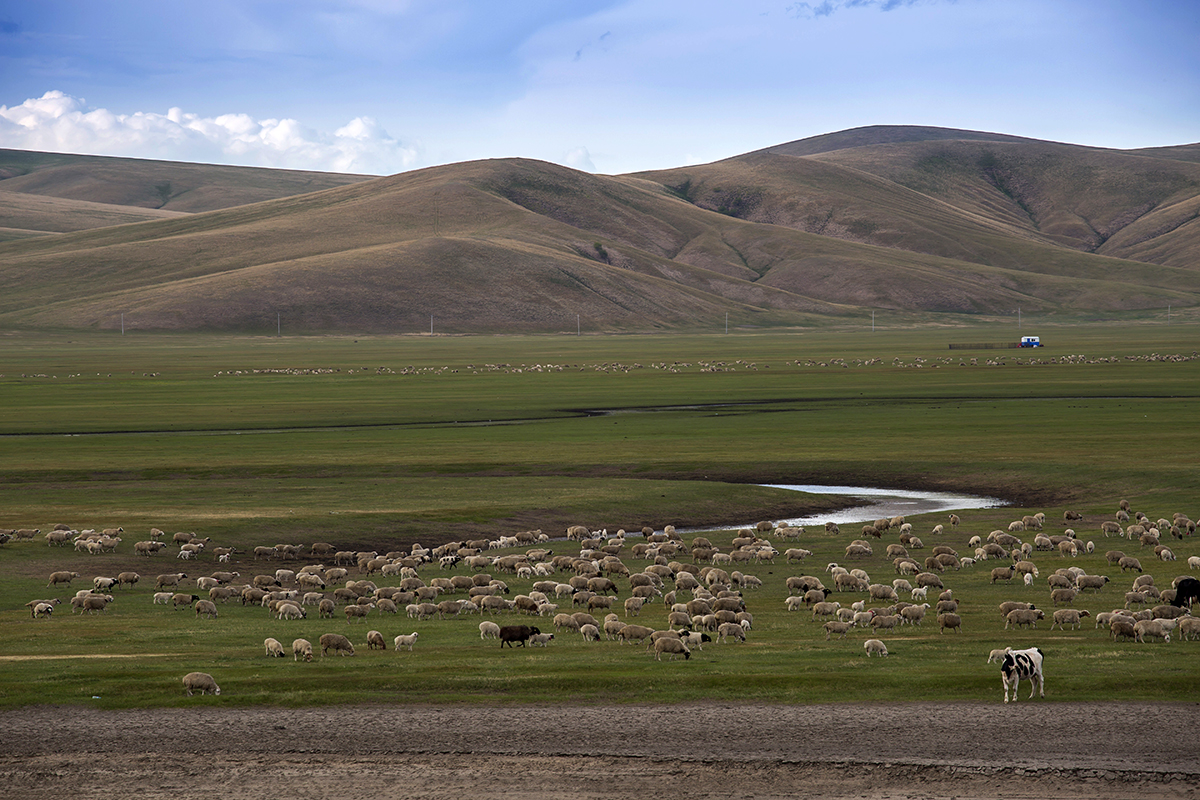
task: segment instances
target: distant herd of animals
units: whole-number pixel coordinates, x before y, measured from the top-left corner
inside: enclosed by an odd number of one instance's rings
[[[167,537],[159,528],[130,549],[148,560],[171,547],[178,560],[193,562],[209,556],[226,565],[231,559],[314,563],[257,574],[244,584],[238,571],[222,570],[193,578],[182,572],[157,574],[151,602],[175,608],[190,607],[198,617],[217,618],[220,603],[260,604],[279,620],[304,619],[314,606],[322,619],[331,619],[340,604],[347,623],[404,611],[418,622],[473,614],[548,618],[557,633],[577,631],[586,642],[644,643],[657,660],[687,659],[706,642],[744,642],[754,628],[746,597],[764,586],[764,579],[743,571],[762,564],[804,562],[812,551],[786,545],[807,535],[802,528],[765,522],[737,532],[725,552],[704,535],[687,542],[672,526],[628,535],[572,525],[558,541],[571,544],[572,553],[553,554],[550,536],[536,531],[386,553],[342,551],[329,544],[259,546],[247,555],[186,532]],[[1035,553],[1056,553],[1060,559],[1096,552],[1094,542],[1081,540],[1071,528],[1054,535],[1043,533],[1045,514],[1033,514],[967,542],[972,554],[963,556],[947,544],[933,545],[927,558],[912,555],[926,546],[902,517],[874,520],[844,549],[847,562],[873,557],[875,542],[895,531],[898,540],[885,546],[897,579],[875,583],[865,570],[832,563],[825,565],[832,588],[812,574],[786,577],[786,611],[810,610],[829,640],[861,628],[877,635],[924,622],[930,590],[938,591],[933,613],[940,632],[961,630],[960,599],[942,583],[947,570],[969,569],[983,561],[1004,562],[991,570],[991,583],[1019,581],[1029,587],[1040,575]],[[1107,627],[1114,642],[1200,638],[1200,618],[1191,617],[1191,608],[1200,597],[1200,580],[1181,574],[1161,589],[1136,556],[1108,549],[1105,561],[1123,573],[1136,573],[1122,608],[1095,614],[1095,627]],[[1165,565],[1176,560],[1165,536],[1181,541],[1195,535],[1195,523],[1184,514],[1152,520],[1121,502],[1113,519],[1102,522],[1099,533],[1135,542]],[[1101,591],[1112,577],[1063,566],[1047,576],[1054,627],[1077,629],[1090,612],[1069,607],[1081,593]],[[1008,647],[990,652],[987,662],[1000,664],[1004,702],[1014,699],[1021,679],[1044,697],[1043,651]],[[105,613],[123,586],[133,588],[143,580],[137,572],[125,571],[113,576],[99,575],[67,601],[74,613]],[[90,555],[116,552],[123,542],[123,528],[80,531],[58,524],[42,536],[47,543]],[[480,637],[507,646],[548,646],[556,636],[528,623],[499,624],[487,618],[479,624]],[[1000,604],[1005,629],[1036,628],[1046,613],[1031,602],[1009,601]],[[182,678],[187,695],[222,693],[212,675],[193,671]],[[355,655],[354,646],[343,633],[320,635],[319,654]],[[628,622],[649,604],[661,601],[667,616],[662,629]],[[60,597],[27,602],[33,618],[52,618]],[[0,545],[36,538],[40,529],[0,530]],[[307,639],[295,638],[291,648],[295,661],[312,661],[315,649]],[[82,575],[62,569],[49,575],[48,587],[68,586]],[[866,655],[889,656],[885,642],[872,637],[862,644]],[[416,631],[393,638],[394,650],[412,650],[420,634]],[[267,657],[284,657],[284,643],[269,636],[263,645]],[[368,649],[388,649],[383,633],[371,629],[366,636]],[[827,599],[836,592],[866,595],[846,605]],[[530,581],[529,590],[508,599],[513,581]],[[630,595],[620,605],[625,621],[612,609],[622,590]],[[1081,521],[1084,516],[1067,510],[1063,526]],[[206,597],[179,590],[190,580]],[[1200,555],[1187,558],[1189,570],[1200,569]],[[825,534],[841,535],[839,525],[826,523]],[[648,564],[635,572],[622,557]],[[955,531],[962,521],[951,513],[948,526]],[[930,535],[945,535],[947,526],[935,525]],[[492,577],[491,570],[511,576],[508,581]],[[524,547],[526,552],[489,554]],[[558,608],[568,601],[574,613]]]

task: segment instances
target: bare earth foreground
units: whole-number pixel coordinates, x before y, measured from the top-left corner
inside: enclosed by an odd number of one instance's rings
[[[39,707],[0,712],[2,796],[10,800],[93,796],[155,798],[465,798],[601,798],[613,800],[652,797],[735,798],[1200,798],[1199,704],[1087,704],[1028,702],[1015,704],[937,703],[793,706],[711,704],[601,707],[558,705],[531,707],[358,706],[300,710],[212,707],[111,712],[71,707]]]

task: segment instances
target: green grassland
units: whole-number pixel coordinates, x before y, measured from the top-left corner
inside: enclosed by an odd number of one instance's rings
[[[1169,542],[1180,560],[1164,564],[1135,542],[1106,540],[1099,529],[1123,497],[1150,517],[1197,516],[1200,370],[1194,325],[1090,326],[1035,329],[1050,345],[1036,351],[948,351],[949,341],[1005,341],[1016,330],[835,330],[722,336],[310,337],[8,333],[0,337],[0,528],[125,528],[117,553],[88,556],[35,539],[0,546],[0,706],[75,702],[117,708],[197,703],[299,706],[353,702],[744,701],[998,700],[997,668],[984,663],[992,647],[1039,645],[1047,654],[1048,700],[1191,700],[1200,671],[1194,642],[1114,643],[1087,618],[1081,631],[1005,631],[996,604],[1007,599],[1030,600],[1052,611],[1045,576],[1066,563],[1113,578],[1103,591],[1073,603],[1094,613],[1120,607],[1132,577],[1107,564],[1102,553],[1115,546],[1138,557],[1163,588],[1200,552],[1194,537]],[[786,576],[819,573],[859,534],[852,524],[835,536],[811,526],[796,545],[814,551],[805,563],[746,566],[765,585],[745,596],[755,624],[745,644],[711,644],[687,662],[658,663],[641,648],[562,633],[548,648],[510,651],[478,637],[478,617],[424,621],[370,615],[364,624],[333,620],[276,621],[263,608],[224,603],[215,621],[150,603],[155,574],[180,571],[193,577],[221,569],[210,555],[185,564],[171,548],[154,558],[134,557],[131,546],[154,528],[191,531],[242,551],[229,566],[246,579],[284,565],[252,559],[253,546],[327,541],[341,549],[385,551],[540,528],[557,539],[568,524],[617,529],[738,525],[832,508],[836,502],[759,486],[785,482],[952,489],[1004,498],[1008,507],[962,512],[963,525],[934,536],[946,514],[910,518],[928,548],[945,542],[968,556],[967,540],[1040,510],[1055,534],[1067,508],[1086,514],[1074,527],[1097,551],[1069,561],[1052,552],[1035,554],[1042,576],[1033,586],[990,584],[991,561],[942,576],[962,605],[964,632],[939,634],[933,620],[886,636],[888,660],[864,658],[861,630],[829,643],[808,613],[784,611]],[[135,588],[121,588],[106,613],[83,617],[60,605],[52,619],[31,619],[24,603],[89,587],[92,577],[126,570],[144,576]],[[310,664],[264,658],[262,639],[318,638],[322,632],[348,633],[358,650],[356,658],[319,657]],[[365,630],[422,634],[414,652],[367,652]],[[225,690],[220,698],[185,699],[178,679],[191,669],[211,672]],[[896,576],[883,552],[894,533],[857,565],[885,584]],[[80,573],[70,590],[45,586],[57,568]],[[641,623],[665,628],[665,609],[658,602],[643,609]],[[532,582],[492,572],[523,594]],[[846,605],[863,597],[838,592],[830,598]],[[733,532],[709,534],[725,550]],[[621,554],[633,572],[644,563]]]

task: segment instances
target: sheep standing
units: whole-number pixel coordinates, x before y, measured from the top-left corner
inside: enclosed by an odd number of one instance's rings
[[[1053,612],[1053,623],[1050,630],[1057,626],[1064,630],[1066,625],[1071,625],[1075,630],[1080,627],[1082,617],[1090,616],[1090,612],[1086,610],[1060,609]]]
[[[400,651],[405,646],[410,652],[412,651],[418,636],[418,632],[414,632],[410,634],[396,636],[394,640],[394,647],[396,651]]]
[[[875,639],[869,639],[864,642],[864,648],[867,658],[876,653],[882,657],[888,657],[888,652],[886,646],[881,640]]]
[[[292,646],[294,657],[294,661],[298,661],[302,656],[307,663],[313,661],[313,651],[311,643],[307,640],[302,638],[298,638],[293,641]]]
[[[321,649],[322,656],[325,656],[328,650],[332,650],[342,656],[349,654],[354,657],[355,653],[353,646],[346,637],[340,634],[327,633],[321,635],[319,642]]]
[[[672,637],[661,637],[654,641],[655,656],[656,660],[661,661],[661,655],[667,652],[670,656],[670,660],[674,660],[677,655],[682,654],[686,660],[690,658],[690,649],[681,639]]]
[[[203,694],[208,694],[221,695],[221,690],[211,675],[203,672],[191,672],[184,676],[182,680],[187,696],[191,697],[197,691]]]

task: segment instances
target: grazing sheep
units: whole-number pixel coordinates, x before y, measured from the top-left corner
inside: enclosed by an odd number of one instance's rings
[[[485,620],[479,624],[480,635],[482,640],[486,640],[488,638],[499,638],[500,626],[493,622]]]
[[[371,609],[373,609],[375,604],[373,602],[365,605],[354,604],[345,606],[344,611],[348,625],[356,618],[361,619],[365,619]],[[436,614],[436,605],[434,609]]]
[[[282,644],[274,638],[269,637],[264,640],[265,655],[268,657],[284,657],[285,653]]]
[[[313,652],[311,642],[302,638],[298,638],[293,641],[292,646],[294,657],[294,661],[298,661],[302,656],[306,662],[311,662],[313,658]]]
[[[914,625],[920,625],[929,606],[928,602],[917,605],[912,605],[906,606],[900,610],[900,616],[908,623]]]
[[[1053,612],[1053,623],[1050,630],[1057,626],[1064,630],[1066,625],[1072,625],[1074,629],[1078,629],[1081,624],[1081,618],[1090,616],[1090,612],[1086,610],[1060,609]]]
[[[330,649],[342,656],[347,654],[354,656],[355,654],[354,647],[344,635],[333,633],[321,634],[319,641],[323,658]]]
[[[719,642],[727,641],[731,637],[739,641],[745,642],[745,629],[740,625],[736,623],[721,623],[717,630],[718,635],[717,640]]]
[[[813,605],[813,613],[812,618],[815,620],[817,616],[834,616],[841,604],[837,602],[818,602]]]
[[[643,641],[654,634],[654,629],[645,626],[637,625],[626,625],[616,632],[617,638],[623,642]]]
[[[1051,591],[1051,597],[1052,601],[1055,605],[1072,603],[1077,593],[1075,589],[1067,588],[1057,588]]]
[[[382,650],[388,649],[382,633],[376,630],[372,630],[367,632],[367,644],[369,650],[377,649]]]
[[[873,629],[880,630],[894,630],[900,623],[903,618],[898,615],[891,615],[875,614],[870,621],[870,625]]]
[[[1135,624],[1136,620],[1118,615],[1111,618],[1109,628],[1115,642],[1120,636],[1133,640],[1136,636]]]
[[[1178,626],[1179,638],[1184,641],[1191,641],[1200,638],[1200,618],[1188,617],[1184,617],[1179,620]]]
[[[1038,619],[1045,619],[1045,614],[1041,609],[1031,608],[1025,609],[1013,609],[1006,614],[1005,630],[1008,630],[1010,626],[1017,628],[1022,626],[1036,628],[1036,623]]]
[[[1181,577],[1174,585],[1176,594],[1170,601],[1171,605],[1184,608],[1190,608],[1195,601],[1200,600],[1200,580],[1189,577]]]
[[[49,577],[48,587],[53,587],[60,583],[64,583],[69,586],[72,580],[81,576],[77,573],[68,571],[60,571],[52,573]]]
[[[599,628],[595,625],[585,624],[580,626],[579,630],[585,642],[586,641],[599,641],[601,637]],[[543,634],[543,636],[548,636],[553,637],[553,634]]]
[[[215,618],[219,615],[216,605],[211,600],[201,599],[194,602],[194,610],[197,617],[204,616],[211,618]]]
[[[167,587],[176,587],[180,585],[180,582],[188,577],[185,573],[175,573],[173,574],[163,574],[156,577],[155,590],[161,590]]]
[[[501,649],[507,644],[511,650],[514,641],[524,647],[531,636],[541,633],[541,631],[536,627],[524,625],[512,625],[501,627],[499,635]]]
[[[869,639],[864,642],[864,648],[867,658],[876,653],[882,657],[888,657],[888,652],[886,646],[881,640],[875,639]]]
[[[402,647],[406,647],[411,652],[420,633],[414,631],[413,633],[405,635],[399,635],[394,638],[394,649],[399,652]]]
[[[853,623],[841,621],[830,621],[825,623],[823,627],[826,634],[826,639],[828,642],[833,634],[839,634],[839,638],[845,638],[846,634],[854,627]]]
[[[1110,580],[1108,576],[1100,575],[1080,575],[1076,580],[1076,587],[1081,591],[1088,589],[1092,589],[1099,591]]]
[[[275,617],[280,620],[288,619],[289,620],[306,619],[307,614],[307,610],[293,602],[286,601],[277,603],[274,610]]]
[[[1170,643],[1170,635],[1160,620],[1152,619],[1147,620],[1139,620],[1134,623],[1134,640],[1140,643],[1144,643],[1144,637],[1148,636],[1162,639],[1166,642]]]
[[[203,694],[208,694],[221,695],[221,690],[211,675],[203,672],[191,672],[184,676],[182,680],[187,696],[191,697],[197,691]]]
[[[946,613],[938,615],[937,620],[939,627],[939,633],[944,633],[945,629],[950,629],[957,633],[961,632],[962,620],[960,615],[952,613]]]
[[[97,593],[105,593],[111,591],[117,584],[117,579],[109,577],[97,576],[93,578],[93,591]]]
[[[670,660],[674,660],[677,655],[682,654],[686,660],[690,658],[690,648],[679,638],[667,636],[658,638],[654,641],[655,659],[661,661],[661,655],[667,652],[670,656]]]
[[[1141,574],[1143,571],[1140,561],[1136,558],[1129,556],[1123,556],[1118,560],[1117,564],[1123,572],[1130,570],[1135,570]]]

